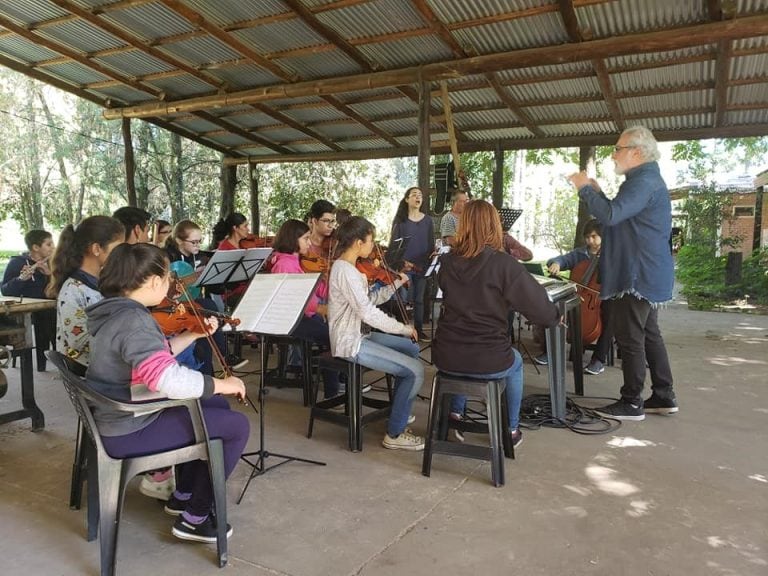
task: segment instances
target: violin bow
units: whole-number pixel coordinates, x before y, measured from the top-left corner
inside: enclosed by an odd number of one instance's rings
[[[405,304],[399,292],[399,288],[395,288],[395,279],[393,279],[392,274],[379,244],[375,243],[374,245],[376,250],[377,256],[380,258],[389,282],[393,287],[394,291],[394,295],[398,311],[407,322],[409,318]]]
[[[195,306],[190,305],[190,310],[195,319],[198,323],[205,336],[206,340],[211,348],[214,355],[221,364],[225,378],[233,375],[233,371],[229,366],[224,356],[213,339],[213,337],[208,328],[202,315],[198,311]],[[177,290],[181,286],[181,294],[191,303],[191,299],[183,283],[177,280]],[[248,404],[255,406],[249,397],[246,390],[244,400],[238,396],[238,401],[247,406]]]

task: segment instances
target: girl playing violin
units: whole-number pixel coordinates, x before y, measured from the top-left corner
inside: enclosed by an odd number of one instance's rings
[[[248,220],[243,214],[235,212],[230,214],[227,218],[221,220],[213,227],[213,238],[211,249],[216,250],[233,250],[240,249],[240,241],[250,235],[250,229]],[[231,288],[225,291],[223,296],[226,304],[231,308],[235,306],[244,293],[247,288],[247,283],[243,282],[232,286]]]
[[[221,438],[223,442],[225,475],[230,476],[248,440],[249,424],[245,416],[229,409],[228,401],[217,394],[229,394],[244,398],[245,390],[242,380],[233,376],[222,379],[213,378],[179,365],[170,352],[178,344],[167,341],[147,309],[163,300],[169,289],[169,261],[163,250],[151,244],[122,244],[114,249],[101,272],[98,286],[105,299],[87,309],[89,332],[93,335],[91,360],[87,375],[88,383],[101,393],[122,402],[153,398],[201,398],[205,423],[211,438]],[[94,416],[105,446],[110,455],[117,458],[133,457],[176,448],[195,442],[188,411],[182,406],[139,416],[101,409],[95,411]],[[172,530],[173,535],[181,539],[209,543],[216,542],[215,520],[212,516],[212,490],[207,464],[201,460],[178,465],[176,490],[164,508],[167,513],[178,516]],[[216,319],[208,319],[208,331],[216,330]],[[227,536],[233,530],[227,525]]]
[[[309,226],[300,220],[290,219],[282,225],[276,236],[273,248],[274,252],[271,258],[271,273],[303,273],[299,260],[301,255],[307,255],[309,250],[310,236]],[[327,306],[319,303],[319,299],[327,300],[327,284],[319,283],[304,312],[304,316],[292,334],[296,338],[313,342],[330,349],[329,331],[328,326],[324,318],[327,314]],[[338,372],[324,369],[323,373],[325,398],[330,398],[339,394],[339,377]]]
[[[381,370],[396,377],[391,412],[382,446],[389,449],[424,450],[424,440],[405,427],[409,423],[413,402],[423,383],[424,369],[418,357],[419,349],[415,342],[417,335],[414,327],[399,322],[378,309],[376,305],[390,299],[396,290],[406,283],[408,277],[403,274],[390,286],[386,286],[370,294],[367,279],[356,268],[357,259],[369,257],[373,249],[374,226],[362,217],[353,216],[336,231],[339,257],[331,267],[329,298],[329,321],[331,350],[333,355],[375,370]],[[361,328],[363,324],[382,331],[363,334]]]

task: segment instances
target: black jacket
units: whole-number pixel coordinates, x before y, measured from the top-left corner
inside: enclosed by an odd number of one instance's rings
[[[432,347],[432,360],[440,370],[477,374],[495,373],[509,368],[514,361],[508,332],[509,312],[513,310],[520,312],[531,322],[547,327],[556,325],[560,319],[558,309],[549,299],[545,290],[516,259],[508,254],[487,247],[477,256],[468,260],[449,253],[442,257],[438,280],[444,298],[443,309]]]

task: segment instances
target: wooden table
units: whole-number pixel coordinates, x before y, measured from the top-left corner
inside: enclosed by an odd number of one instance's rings
[[[44,415],[36,403],[34,393],[33,349],[32,312],[56,308],[56,301],[44,299],[0,297],[0,345],[12,346],[15,352],[20,353],[20,370],[22,409],[0,415],[0,424],[31,418],[33,431],[41,431],[45,426]]]

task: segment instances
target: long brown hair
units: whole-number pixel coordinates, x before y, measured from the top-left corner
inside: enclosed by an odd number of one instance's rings
[[[492,205],[483,200],[472,200],[467,203],[459,220],[456,245],[453,250],[458,256],[466,258],[473,258],[482,252],[486,246],[498,251],[503,251],[503,233],[498,213]]]

